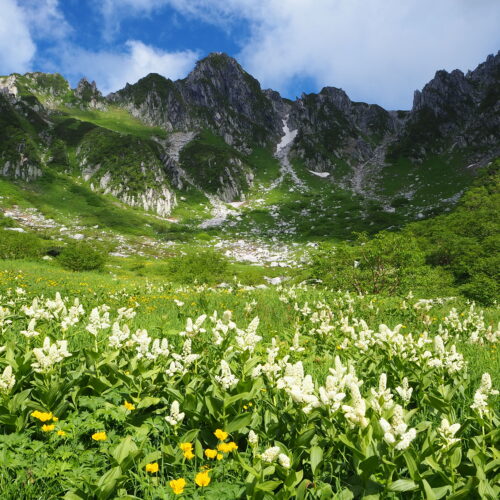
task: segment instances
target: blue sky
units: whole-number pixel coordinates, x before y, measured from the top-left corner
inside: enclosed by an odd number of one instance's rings
[[[343,88],[353,100],[376,103],[390,109],[407,109],[411,106],[414,90],[422,87],[438,69],[473,69],[490,54],[500,50],[500,0],[0,0],[0,74],[31,71],[61,72],[74,86],[82,75],[94,80],[104,93],[117,90],[128,82],[133,83],[150,72],[157,72],[173,79],[185,77],[198,59],[214,51],[223,51],[237,58],[244,68],[259,79],[264,88],[273,88],[292,99],[304,92],[316,92],[327,85]]]

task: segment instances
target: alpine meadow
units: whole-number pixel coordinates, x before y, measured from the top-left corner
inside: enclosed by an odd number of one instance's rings
[[[292,100],[266,88],[234,58],[218,51],[199,59],[184,79],[171,79],[153,71],[104,96],[90,76],[75,84],[58,73],[33,71],[0,76],[0,499],[130,500],[143,499],[349,500],[354,499],[497,500],[500,496],[499,216],[500,200],[500,52],[488,56],[469,72],[441,70],[415,94],[411,110],[394,110],[351,100],[346,91],[331,86]]]

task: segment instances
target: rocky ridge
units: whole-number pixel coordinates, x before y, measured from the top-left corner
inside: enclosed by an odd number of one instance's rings
[[[39,177],[50,162],[67,165],[68,152],[74,147],[79,176],[89,183],[94,190],[113,195],[126,203],[167,217],[176,203],[175,190],[193,188],[203,193],[218,214],[221,204],[243,200],[253,185],[256,172],[247,160],[251,152],[258,147],[275,154],[281,165],[281,172],[270,188],[276,187],[288,178],[298,190],[307,188],[295,173],[293,164],[298,161],[319,178],[363,196],[376,198],[369,185],[387,166],[404,157],[417,165],[432,155],[459,158],[450,169],[462,169],[468,166],[484,164],[500,153],[500,53],[491,56],[474,70],[467,73],[439,71],[423,89],[415,92],[413,107],[410,111],[388,111],[375,104],[353,102],[341,88],[325,87],[317,94],[304,94],[293,103],[272,90],[266,90],[232,58],[224,54],[214,53],[201,60],[186,78],[175,82],[157,74],[151,74],[106,97],[102,96],[95,83],[83,78],[74,90],[61,75],[33,73],[0,77],[0,172],[2,176],[30,181]],[[60,119],[60,106],[105,112],[111,106],[123,108],[146,124],[160,127],[168,132],[167,137],[131,138],[87,123]]]

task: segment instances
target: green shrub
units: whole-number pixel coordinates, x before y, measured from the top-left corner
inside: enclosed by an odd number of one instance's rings
[[[12,231],[0,229],[0,259],[25,259],[40,257],[43,252],[43,245],[39,238],[32,234],[28,233],[20,233]]]
[[[67,269],[74,271],[102,270],[106,261],[106,255],[103,249],[100,250],[93,247],[87,243],[72,243],[62,250],[62,253],[57,257],[60,264]]]
[[[342,243],[333,249],[321,249],[313,256],[309,277],[322,280],[327,286],[343,290],[354,290],[359,293],[382,294],[398,294],[407,292],[415,286],[415,278],[423,273],[424,261],[424,254],[419,249],[415,239],[399,233],[380,233],[371,239],[364,234],[358,235],[358,240],[354,243]]]
[[[207,250],[197,253],[192,253],[171,258],[168,262],[167,266],[169,278],[176,283],[189,284],[196,282],[201,283],[212,284],[219,283],[230,278],[228,270],[228,261],[220,254],[212,250]]]

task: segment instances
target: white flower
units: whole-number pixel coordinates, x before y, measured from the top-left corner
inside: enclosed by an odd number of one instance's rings
[[[33,353],[37,361],[31,365],[34,370],[39,373],[47,373],[56,363],[61,362],[64,358],[72,356],[67,349],[67,341],[63,340],[59,340],[52,344],[49,337],[45,337],[42,348],[34,348]]]
[[[12,367],[8,364],[0,377],[0,393],[7,394],[11,391],[15,384],[16,380],[15,376],[14,376]]]
[[[118,309],[117,313],[118,313],[117,321],[119,321],[124,318],[125,319],[129,320],[133,319],[136,315],[136,313],[133,308],[127,308],[123,307]]]
[[[181,301],[177,299],[174,299],[174,303],[179,307],[180,307],[184,306],[184,302]]]
[[[281,466],[286,469],[290,469],[291,465],[290,459],[286,454],[280,453],[278,457],[278,460]]]
[[[476,392],[474,396],[474,402],[470,407],[478,412],[482,416],[490,413],[490,409],[488,403],[488,397],[491,395],[497,395],[500,393],[496,390],[492,389],[492,384],[491,377],[488,373],[484,373],[482,376],[481,384],[479,388]]]
[[[452,446],[461,440],[459,438],[455,438],[455,434],[457,433],[461,426],[457,423],[450,425],[448,419],[443,418],[440,426],[437,430],[441,437],[443,441],[443,448],[448,448]]]
[[[109,315],[109,306],[103,305],[92,309],[89,319],[89,323],[86,328],[88,332],[95,336],[98,334],[99,330],[103,330],[109,328],[111,325]]]
[[[160,357],[168,358],[170,352],[169,347],[168,339],[165,338],[161,339],[154,339],[150,349],[149,358],[155,360]]]
[[[408,379],[407,377],[404,377],[402,381],[402,386],[396,387],[396,391],[404,402],[404,403],[408,403],[410,401],[413,390],[413,388],[409,386]]]
[[[366,410],[366,402],[362,397],[360,393],[358,385],[352,382],[348,384],[351,395],[351,405],[343,405],[342,408],[345,417],[349,422],[352,426],[357,425],[363,428],[367,427],[369,422],[365,416]]]
[[[36,324],[36,319],[32,318],[29,323],[27,329],[28,330],[24,330],[20,331],[21,334],[28,338],[35,337],[39,335],[40,334],[39,332],[35,330]]]
[[[392,400],[393,396],[390,390],[391,389],[387,389],[387,376],[385,373],[381,373],[379,380],[379,386],[378,391],[372,388],[371,389],[372,399],[371,404],[373,409],[379,413],[386,409],[390,409],[394,404]]]
[[[143,329],[138,329],[135,334],[132,335],[131,340],[136,349],[137,353],[137,359],[143,359],[141,358],[151,359],[151,356],[149,352],[149,345],[152,339],[148,336],[147,330]]]
[[[289,349],[291,350],[289,351],[300,352],[301,352],[305,350],[305,348],[301,347],[300,346],[300,335],[298,331],[297,331],[294,336],[293,338],[292,345]]]
[[[255,317],[248,326],[246,331],[237,329],[237,334],[235,340],[239,350],[244,351],[248,350],[250,353],[254,352],[256,344],[261,340],[263,340],[261,336],[256,335],[256,331],[258,327],[260,321],[258,317]]]
[[[186,324],[185,331],[180,332],[179,335],[184,336],[193,337],[199,333],[203,333],[207,330],[201,327],[205,320],[207,316],[205,313],[197,318],[195,322],[189,317]]]
[[[403,409],[400,405],[396,405],[393,412],[392,423],[390,423],[382,417],[379,421],[379,423],[384,433],[384,439],[389,445],[394,446],[396,450],[400,451],[405,450],[416,437],[416,430],[413,428],[408,429],[408,425],[404,421],[404,414]]]
[[[121,328],[118,322],[114,322],[112,326],[111,333],[112,333],[109,338],[109,347],[118,349],[124,346],[125,342],[129,339],[130,335],[130,331],[129,326],[125,325]]]
[[[267,449],[260,455],[260,458],[265,462],[271,463],[275,461],[278,457],[281,451],[281,450],[278,446],[274,446]]]
[[[165,417],[165,419],[170,425],[175,426],[181,423],[185,416],[185,413],[180,413],[179,401],[174,401],[171,406],[170,411],[170,415]]]
[[[219,376],[215,376],[215,380],[221,385],[224,390],[229,390],[236,386],[239,381],[231,371],[229,364],[225,360],[221,360],[220,365],[220,370],[221,374]]]
[[[258,443],[259,439],[257,434],[252,430],[250,430],[248,436],[248,441],[250,445],[250,446],[254,447],[258,445]]]
[[[416,436],[416,429],[412,428],[410,430],[402,435],[401,438],[400,442],[395,446],[395,449],[401,451],[407,449]]]

